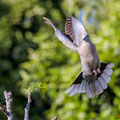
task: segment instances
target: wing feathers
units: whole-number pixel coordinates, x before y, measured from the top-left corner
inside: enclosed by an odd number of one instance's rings
[[[73,17],[72,17],[68,11],[67,12],[68,17],[65,24],[65,32],[71,39],[76,46],[80,46],[81,43],[84,37],[85,38],[87,35],[88,37],[88,34],[85,28],[81,22],[77,20]],[[89,36],[88,38],[87,36],[87,40],[90,40]]]
[[[68,19],[66,21],[65,26],[65,30],[66,34],[72,39],[73,42],[75,35],[74,37],[74,32],[72,26],[72,17],[67,11],[68,15]]]

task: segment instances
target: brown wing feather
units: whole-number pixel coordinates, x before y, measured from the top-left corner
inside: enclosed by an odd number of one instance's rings
[[[73,42],[74,39],[74,35],[75,37],[74,32],[72,26],[72,17],[68,12],[68,17],[65,24],[65,33],[70,37]]]
[[[67,11],[68,18],[67,18],[65,26],[65,30],[67,37],[68,35],[70,39],[71,37],[71,39],[76,46],[80,46],[83,40],[90,41],[90,38],[85,36],[88,36],[88,34],[83,24],[79,21],[70,15],[71,14]]]

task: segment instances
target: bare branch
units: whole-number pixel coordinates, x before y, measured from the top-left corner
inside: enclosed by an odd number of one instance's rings
[[[57,116],[52,119],[50,120],[57,120],[58,119]]]
[[[28,100],[27,104],[25,108],[25,113],[24,120],[29,120],[29,112],[31,100],[31,93],[29,91],[28,96]]]
[[[0,109],[5,115],[7,118],[9,115],[9,114],[4,106],[0,103]]]
[[[9,91],[10,92],[4,91],[5,100],[6,104],[6,112],[7,110],[6,114],[8,111],[7,118],[8,116],[8,120],[13,120],[12,107],[11,108],[12,104],[12,100],[13,102],[12,97],[12,93],[13,92]],[[5,109],[4,108],[4,110],[5,110]]]
[[[13,120],[12,107],[12,100],[13,102],[12,97],[12,93],[13,92],[9,91],[10,92],[4,91],[5,101],[6,102],[6,106],[3,106],[0,102],[0,109],[5,115],[8,119],[9,120]],[[25,108],[25,113],[24,120],[29,120],[29,113],[31,101],[31,92],[29,92],[28,95],[28,99],[27,104]],[[52,119],[50,120],[58,120],[57,116]]]

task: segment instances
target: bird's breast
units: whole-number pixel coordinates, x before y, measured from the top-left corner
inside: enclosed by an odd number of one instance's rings
[[[87,68],[86,66],[87,70],[89,66],[91,70],[92,69],[96,68],[97,63],[98,59],[98,57],[95,45],[92,43],[87,42],[83,42],[81,45],[81,47],[79,49],[79,53],[81,58],[82,66],[85,66],[83,65],[88,66]]]
[[[92,43],[91,43],[84,41],[84,43],[83,41],[81,45],[78,49],[78,51],[81,57],[92,57],[92,55],[96,52],[96,48],[94,44]]]

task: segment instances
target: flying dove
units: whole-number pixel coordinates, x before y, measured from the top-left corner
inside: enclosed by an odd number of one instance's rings
[[[78,76],[72,84],[65,92],[65,93],[69,93],[70,92],[69,96],[72,96],[76,94],[77,93],[86,93],[87,97],[90,98],[102,93],[104,89],[108,88],[107,87],[107,83],[109,83],[110,79],[110,75],[113,73],[112,68],[114,64],[112,63],[106,63],[100,62],[100,60],[95,46],[92,42],[83,24],[72,16],[71,15],[71,14],[67,12],[68,17],[65,24],[65,33],[61,32],[60,30],[56,28],[48,18],[44,17],[43,18],[46,24],[50,25],[54,30],[57,37],[65,46],[78,53],[80,56],[82,68],[82,70]]]

